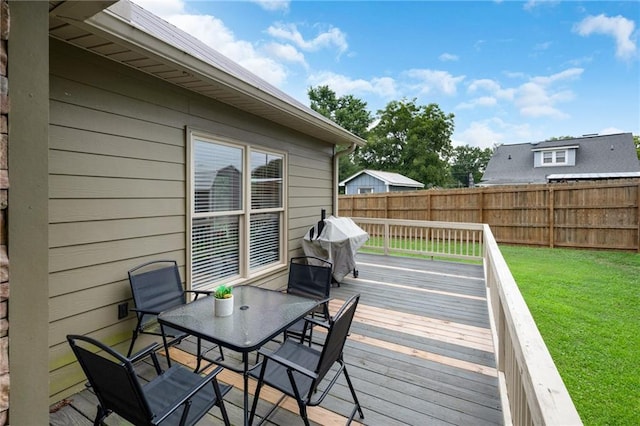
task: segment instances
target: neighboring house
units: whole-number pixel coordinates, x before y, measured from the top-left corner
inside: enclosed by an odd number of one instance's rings
[[[574,181],[629,178],[640,178],[640,166],[631,132],[611,135],[593,136],[560,140],[498,146],[491,157],[479,186],[529,184]]]
[[[424,184],[397,173],[369,170],[364,170],[355,174],[339,183],[339,187],[344,187],[344,195],[351,195],[373,193],[398,192],[403,191],[411,191],[424,188]]]
[[[86,381],[64,337],[69,333],[90,335],[112,346],[129,340],[134,324],[132,315],[118,320],[118,305],[125,302],[132,306],[127,270],[151,259],[175,259],[188,286],[209,290],[221,282],[279,288],[286,284],[288,258],[301,252],[301,242],[307,229],[319,220],[321,209],[337,214],[337,145],[362,146],[366,142],[300,103],[187,34],[128,1],[70,1],[24,2],[10,2],[11,32],[8,42],[11,107],[9,115],[9,159],[8,248],[10,267],[9,367],[11,376],[10,415],[12,425],[48,424],[48,406],[82,389]],[[3,388],[4,401],[9,391]]]

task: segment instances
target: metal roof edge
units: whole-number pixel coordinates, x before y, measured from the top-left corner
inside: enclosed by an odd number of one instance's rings
[[[115,43],[124,45],[130,49],[149,55],[160,61],[171,64],[185,71],[225,88],[229,92],[246,100],[270,107],[299,122],[298,130],[304,132],[304,127],[309,126],[324,133],[327,141],[337,145],[352,144],[364,146],[366,141],[341,127],[332,121],[302,104],[295,105],[282,98],[264,91],[233,74],[192,55],[164,40],[151,34],[136,26],[126,19],[126,8],[131,6],[127,0],[123,0],[102,11],[84,20],[56,14],[56,8],[51,12],[56,18],[90,32],[95,33]],[[281,91],[265,82],[277,92]],[[241,109],[237,105],[232,106]],[[308,134],[317,137],[313,133]]]

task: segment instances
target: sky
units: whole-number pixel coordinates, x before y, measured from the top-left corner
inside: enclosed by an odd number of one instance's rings
[[[418,105],[437,104],[445,114],[455,114],[452,144],[486,148],[501,144],[534,142],[556,137],[627,132],[640,136],[640,1],[569,1],[541,0],[519,1],[333,1],[302,0],[294,1],[221,1],[133,0],[138,4],[199,39],[304,104],[309,106],[308,88],[327,84],[338,96],[351,95],[366,102],[373,115],[392,101],[415,100]]]

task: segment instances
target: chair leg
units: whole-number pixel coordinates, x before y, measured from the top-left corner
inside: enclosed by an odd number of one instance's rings
[[[98,426],[102,425],[102,421],[107,417],[109,413],[103,409],[101,405],[98,405],[97,410],[96,416],[94,422],[94,426]]]
[[[133,332],[132,338],[127,355],[127,358],[129,358],[133,352],[134,344],[138,336],[138,331],[137,327],[135,328]]]
[[[219,387],[219,384],[216,378],[213,378],[212,384],[217,400],[217,404],[220,408],[223,419],[225,426],[229,426],[230,423],[226,409],[223,399],[223,396]]]
[[[305,426],[310,426],[310,425],[307,412],[307,408],[306,404],[305,404],[300,401],[298,401],[299,411],[300,409],[300,414],[304,422]]]
[[[249,425],[253,425],[253,420],[255,416],[256,411],[259,400],[260,392],[263,385],[264,373],[265,373],[267,360],[264,359],[259,378],[257,382],[256,388],[254,393],[254,397],[250,414],[249,419]]]
[[[363,411],[356,394],[350,378],[347,371],[346,366],[344,366],[343,371],[344,374],[349,388],[355,404],[355,406],[359,414],[361,419],[364,419],[364,415]],[[355,409],[351,416],[351,420],[352,419],[354,414],[355,414]]]

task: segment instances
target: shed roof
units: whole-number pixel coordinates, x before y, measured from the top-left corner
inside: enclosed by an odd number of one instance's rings
[[[122,0],[116,3],[112,1],[88,2],[67,1],[50,3],[49,35],[53,37],[186,89],[231,105],[239,109],[330,143],[363,145],[367,142],[281,91],[197,39],[128,0]]]
[[[589,175],[600,174],[607,174],[611,177],[616,177],[615,173],[635,173],[640,172],[640,167],[631,132],[611,135],[594,136],[542,142],[505,145],[501,145],[496,148],[488,164],[480,185],[546,183],[551,175],[563,175],[586,176],[582,179],[587,179]],[[576,149],[576,164],[571,166],[534,167],[533,152],[543,150],[556,149],[571,148]]]
[[[401,174],[397,173],[381,171],[371,170],[365,169],[353,175],[339,183],[339,186],[343,186],[350,181],[363,174],[367,174],[382,181],[388,185],[419,188],[423,188],[424,184],[407,177]]]

